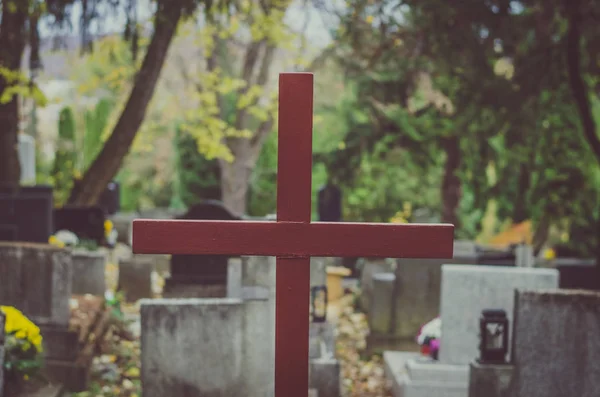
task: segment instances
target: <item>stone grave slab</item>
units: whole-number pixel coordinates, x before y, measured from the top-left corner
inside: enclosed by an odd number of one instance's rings
[[[152,284],[152,273],[154,269],[152,258],[139,255],[133,255],[129,258],[124,258],[119,260],[119,289],[124,292],[125,299],[129,302],[135,302],[141,299],[153,297]]]
[[[370,299],[377,298],[367,309],[367,319],[369,323],[370,333],[367,338],[367,351],[375,353],[388,349],[402,349],[409,345],[414,345],[415,338],[421,326],[439,315],[440,311],[440,295],[443,264],[474,264],[478,261],[477,245],[471,241],[454,240],[454,258],[445,260],[435,259],[418,259],[404,258],[395,260],[395,265],[388,271],[381,265],[371,267],[368,286],[372,289],[374,274],[393,272],[394,276],[392,281],[390,276],[385,276],[377,281],[379,284],[376,293],[369,293]]]
[[[449,364],[467,365],[478,355],[479,331],[479,318],[483,309],[492,308],[505,310],[511,324],[514,305],[514,289],[536,290],[558,288],[559,281],[558,272],[554,269],[503,267],[497,266],[482,266],[444,265],[441,299],[442,333],[440,352],[440,361]]]
[[[107,256],[106,252],[102,251],[73,250],[71,254],[73,265],[72,288],[72,294],[81,295],[89,294],[97,296],[104,296],[106,289],[106,272]]]
[[[594,291],[568,290],[549,290],[545,291],[517,291],[515,299],[515,316],[513,346],[514,381],[511,396],[522,397],[596,396],[600,393],[600,364],[597,358],[600,353],[600,293]]]
[[[18,308],[35,323],[40,326],[47,325],[57,325],[68,326],[70,317],[69,300],[71,295],[72,259],[69,251],[45,244],[23,243],[10,243],[0,242],[0,278],[2,282],[2,288],[0,288],[0,304]]]
[[[514,374],[514,365],[497,365],[481,364],[475,361],[470,364],[469,381],[469,397],[515,397],[512,393],[512,382]]]
[[[145,397],[161,397],[169,395],[202,395],[218,397],[248,395],[244,380],[243,365],[243,300],[225,298],[221,299],[167,299],[141,300],[141,347],[142,389]]]
[[[54,210],[54,232],[61,230],[66,230],[76,234],[79,240],[88,240],[93,241],[100,246],[106,242],[105,234],[105,226],[106,215],[102,207],[94,206],[87,207],[83,206],[65,206]]]
[[[373,276],[380,273],[387,273],[394,272],[396,266],[393,260],[382,258],[366,258],[362,260],[360,282],[361,292],[359,301],[363,312],[368,313],[371,307],[371,303],[373,292]]]
[[[164,293],[164,297],[185,297],[189,298],[196,297],[225,297],[227,289],[228,256],[220,255],[172,255],[170,277],[166,280]],[[235,215],[220,202],[213,200],[207,200],[191,207],[188,211],[176,219],[189,220],[241,220],[239,216]]]
[[[64,385],[66,391],[73,392],[80,392],[86,390],[89,384],[92,361],[99,345],[109,325],[110,317],[110,312],[105,306],[104,298],[90,295],[83,296],[79,295],[74,295],[71,301],[71,316],[68,328],[62,327],[40,327],[44,340],[44,372],[50,381]]]
[[[21,171],[20,172],[20,180],[21,184],[28,184],[35,183],[36,179],[36,162],[35,139],[30,135],[19,133],[18,136],[18,153]]]
[[[340,369],[340,365],[339,361],[332,357],[330,358],[322,357],[315,359],[311,359],[309,363],[309,387],[317,390],[320,397],[341,397]]]
[[[391,379],[394,383],[395,396],[446,396],[467,397],[469,385],[469,363],[478,357],[479,331],[479,317],[483,309],[492,308],[505,310],[511,322],[514,304],[514,289],[537,289],[556,288],[558,284],[558,271],[551,269],[466,265],[442,265],[441,305],[442,333],[439,361],[409,358],[404,365],[405,370],[402,375]]]
[[[45,186],[37,185],[35,186],[23,186],[15,190],[5,187],[0,187],[0,241],[29,242],[46,244],[50,236],[53,232],[53,191],[51,186]]]

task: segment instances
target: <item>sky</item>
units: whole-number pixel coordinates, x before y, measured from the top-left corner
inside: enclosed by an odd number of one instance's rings
[[[310,41],[319,46],[326,46],[331,42],[331,38],[327,29],[324,19],[329,20],[329,17],[320,12],[309,2],[308,6],[303,0],[297,0],[290,8],[288,13],[286,22],[295,30],[300,31],[306,23],[307,15],[309,21],[307,25],[307,36]],[[126,20],[125,14],[120,7],[118,14],[104,9],[103,12],[110,12],[110,17],[105,19],[102,28],[101,33],[93,23],[90,30],[93,35],[117,32],[121,32]],[[149,21],[153,14],[154,8],[152,4],[152,0],[138,0],[137,6],[138,18],[141,21]],[[73,8],[71,16],[71,22],[72,28],[68,31],[74,35],[79,35],[79,21],[81,17],[82,9],[81,5],[78,1]],[[40,26],[40,34],[44,37],[50,37],[52,34],[48,26]]]

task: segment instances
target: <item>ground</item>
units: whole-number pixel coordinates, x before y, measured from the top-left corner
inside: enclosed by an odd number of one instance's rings
[[[381,356],[373,356],[367,360],[361,358],[361,352],[365,345],[365,338],[368,332],[368,328],[365,316],[355,308],[356,292],[345,296],[337,302],[330,305],[332,321],[336,322],[338,331],[337,344],[337,353],[342,365],[342,384],[344,397],[387,397],[391,396],[386,387]],[[107,335],[106,340],[102,348],[102,354],[95,359],[92,371],[92,380],[90,390],[85,392],[74,394],[73,397],[90,397],[103,396],[132,397],[141,395],[140,372],[139,311],[139,306],[135,304],[121,304],[122,316],[128,323],[131,334],[113,331]]]

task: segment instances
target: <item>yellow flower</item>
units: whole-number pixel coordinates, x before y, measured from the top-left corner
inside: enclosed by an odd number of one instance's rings
[[[6,315],[5,324],[5,334],[14,334],[16,338],[28,341],[32,345],[40,352],[42,351],[42,337],[39,328],[17,309],[9,306],[0,306],[0,310]]]
[[[104,222],[104,226],[105,234],[107,237],[111,232],[112,231],[114,226],[112,222],[113,221],[107,220]]]
[[[366,17],[366,22],[370,24],[373,22],[374,18],[374,17],[370,15]]]
[[[547,260],[552,260],[556,258],[556,254],[554,250],[550,248],[544,251],[544,259]]]
[[[65,246],[65,244],[56,237],[57,236],[51,235],[48,240],[49,244],[60,248],[64,248]]]

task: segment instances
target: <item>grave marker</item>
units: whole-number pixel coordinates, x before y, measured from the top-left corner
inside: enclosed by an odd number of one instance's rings
[[[310,256],[445,258],[452,258],[453,225],[379,224],[343,223],[311,223],[311,184],[313,75],[308,73],[286,73],[280,75],[277,212],[277,222],[225,221],[193,221],[179,220],[169,221],[135,220],[133,226],[133,247],[135,253],[160,254],[217,255],[255,255],[277,256],[276,273],[276,294],[275,395],[279,397],[304,397],[308,391]]]

